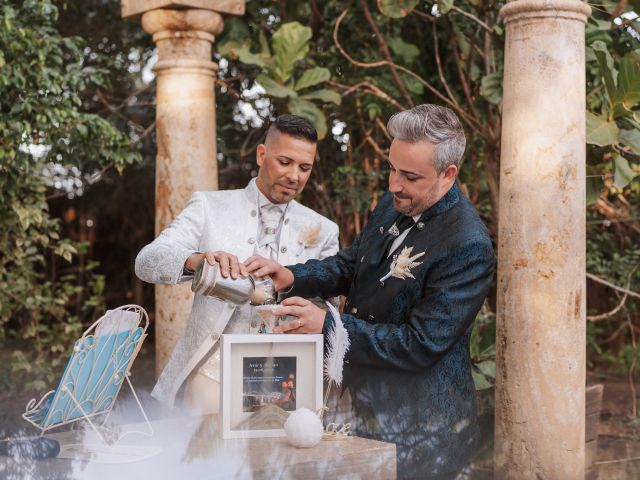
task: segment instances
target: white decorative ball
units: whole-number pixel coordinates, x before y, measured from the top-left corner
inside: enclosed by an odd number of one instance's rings
[[[312,411],[306,408],[300,408],[290,414],[284,425],[284,429],[288,440],[293,446],[304,448],[313,447],[319,443],[323,434],[323,426],[321,421],[317,415]]]

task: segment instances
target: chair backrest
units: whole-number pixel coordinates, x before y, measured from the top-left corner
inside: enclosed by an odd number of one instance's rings
[[[110,411],[115,401],[124,380],[145,336],[145,332],[148,326],[148,318],[146,313],[140,306],[128,305],[108,312],[85,331],[82,337],[76,341],[73,350],[59,384],[54,393],[43,407],[31,420],[44,429],[68,423],[85,416],[92,416]]]

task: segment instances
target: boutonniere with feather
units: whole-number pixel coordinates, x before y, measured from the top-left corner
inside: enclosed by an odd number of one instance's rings
[[[320,223],[304,228],[300,233],[298,241],[304,248],[312,248],[318,245],[320,239],[321,227]]]
[[[422,257],[426,252],[421,252],[411,256],[414,247],[405,246],[399,254],[394,255],[393,260],[390,267],[390,271],[380,279],[381,282],[391,277],[394,277],[403,280],[407,278],[415,278],[411,271],[414,268],[422,264],[422,262],[416,262],[416,260]]]

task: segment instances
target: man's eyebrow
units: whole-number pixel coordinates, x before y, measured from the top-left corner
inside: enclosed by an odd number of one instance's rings
[[[418,172],[415,172],[403,170],[398,170],[398,171],[406,175],[412,175],[423,178],[421,177],[425,176]],[[390,167],[395,169],[395,168],[391,163],[391,162],[387,160],[387,163]]]

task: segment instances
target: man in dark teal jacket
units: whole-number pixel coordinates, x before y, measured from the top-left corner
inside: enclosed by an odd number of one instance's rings
[[[495,267],[495,258],[490,237],[471,203],[461,192],[456,179],[465,148],[464,132],[456,115],[449,109],[434,105],[421,105],[395,115],[389,120],[388,131],[394,137],[389,154],[389,192],[380,199],[365,228],[352,245],[321,261],[312,260],[286,268],[259,257],[252,257],[245,263],[257,275],[271,274],[278,291],[291,289],[281,311],[299,318],[280,328],[287,333],[326,333],[334,323],[333,317],[302,297],[347,295],[341,319],[352,343],[345,359],[343,385],[350,390],[358,435],[394,443],[397,447],[398,478],[455,478],[468,464],[475,448],[478,434],[474,383],[471,374],[469,342],[473,322],[491,286]]]

